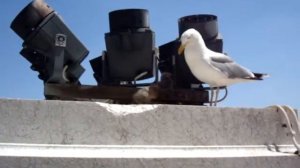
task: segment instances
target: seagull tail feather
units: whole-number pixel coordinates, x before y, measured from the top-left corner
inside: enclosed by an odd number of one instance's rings
[[[263,73],[252,73],[254,74],[254,78],[250,78],[250,79],[255,80],[262,80],[267,77],[270,77],[270,75]]]

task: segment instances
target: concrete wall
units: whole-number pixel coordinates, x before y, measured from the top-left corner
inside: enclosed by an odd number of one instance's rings
[[[46,168],[97,168],[102,167],[111,168],[201,168],[295,168],[300,166],[300,157],[294,154],[296,149],[292,144],[291,136],[283,125],[286,123],[276,108],[264,108],[260,109],[248,108],[217,108],[194,106],[168,105],[114,105],[94,102],[14,100],[0,99],[0,168],[7,168],[15,167],[22,168],[33,168],[37,167]]]
[[[89,102],[51,101],[9,100],[3,99],[0,102],[0,142],[5,143],[27,143],[50,144],[80,144],[123,145],[253,145],[276,144],[292,144],[291,138],[282,126],[282,121],[281,114],[274,108],[265,108],[261,109],[249,108],[216,108],[196,106],[168,105],[112,105],[103,103]]]

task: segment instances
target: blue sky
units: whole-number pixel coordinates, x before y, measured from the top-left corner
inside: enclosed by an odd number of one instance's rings
[[[218,16],[219,30],[223,37],[224,43],[224,51],[239,63],[256,72],[270,73],[271,77],[263,81],[238,84],[229,87],[229,94],[226,100],[219,105],[224,106],[255,107],[263,107],[275,104],[286,104],[300,109],[300,56],[299,52],[300,46],[300,0],[285,1],[281,0],[254,0],[250,1],[238,0],[228,0],[224,1],[216,0],[204,1],[188,0],[184,1],[164,0],[157,1],[135,0],[88,0],[84,1],[56,0],[47,0],[47,3],[57,11],[71,30],[85,45],[91,52],[82,64],[86,70],[80,79],[81,83],[86,84],[96,85],[90,65],[89,60],[99,56],[101,51],[105,49],[104,34],[109,31],[108,20],[108,13],[113,10],[131,8],[144,8],[150,11],[150,27],[156,34],[156,47],[178,37],[177,19],[183,16],[195,14],[214,14]],[[1,2],[0,19],[0,43],[1,51],[0,60],[0,98],[44,99],[43,94],[43,83],[37,77],[38,73],[30,70],[30,64],[18,53],[21,49],[22,40],[9,28],[11,22],[14,18],[30,1],[26,0],[7,0]]]

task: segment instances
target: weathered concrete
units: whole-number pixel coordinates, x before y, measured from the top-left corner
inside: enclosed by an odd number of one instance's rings
[[[295,156],[291,157],[285,156],[287,157],[263,157],[241,158],[172,158],[151,159],[143,158],[137,158],[133,159],[129,158],[113,159],[106,158],[102,159],[92,158],[42,158],[34,157],[36,158],[20,157],[22,158],[11,157],[1,158],[0,161],[1,168],[57,168],[296,168],[300,165],[299,157]]]
[[[136,168],[140,167],[171,168],[220,168],[272,168],[294,168],[300,165],[300,157],[294,154],[295,150],[290,135],[284,126],[285,122],[281,114],[274,108],[264,108],[260,109],[250,108],[217,108],[194,106],[164,105],[111,105],[103,103],[89,102],[46,101],[13,100],[1,99],[0,104],[0,168],[21,167],[26,168],[31,167],[56,168],[61,167],[84,168],[112,167],[116,168],[125,167]],[[297,137],[299,142],[299,131]]]
[[[237,148],[239,147],[197,147],[193,146],[185,147],[180,146],[175,147],[163,146],[100,146],[48,145],[33,145],[16,144],[12,145],[0,145],[0,164],[1,168],[9,168],[13,167],[24,168],[34,167],[49,168],[96,168],[103,167],[122,168],[126,167],[131,168],[144,168],[142,167],[157,168],[230,168],[295,168],[300,164],[300,160],[299,156],[285,153],[273,152],[266,150],[263,146],[259,147]]]
[[[5,100],[0,100],[0,142],[5,143],[28,143],[51,144],[85,144],[118,145],[252,145],[275,144],[291,144],[291,139],[286,133],[285,128],[282,127],[282,120],[280,115],[275,108],[260,109],[248,108],[215,108],[195,106],[163,105],[111,105],[102,103],[88,102],[47,101]]]

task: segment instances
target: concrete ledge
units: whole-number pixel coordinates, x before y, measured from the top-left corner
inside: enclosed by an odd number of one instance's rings
[[[282,126],[282,120],[280,114],[273,108],[256,109],[252,108],[215,108],[195,106],[165,105],[113,105],[102,103],[88,102],[54,101],[44,101],[12,100],[2,99],[0,102],[0,142],[5,143],[53,144],[75,144],[98,145],[186,145],[198,145],[202,146],[207,145],[239,145],[292,144],[291,138]]]
[[[269,146],[269,151],[267,146],[141,146],[119,145],[64,145],[32,144],[2,144],[0,146],[0,157],[36,157],[59,158],[145,158],[149,158],[153,159],[162,158],[231,158],[254,157],[281,157],[290,156],[294,157],[295,147],[291,145],[277,146],[276,148]]]
[[[63,167],[66,168],[94,168],[102,167],[125,168],[123,167],[134,168],[146,167],[155,168],[197,168],[201,167],[206,168],[281,168],[296,168],[300,163],[299,156],[295,155],[264,150],[264,147],[258,146],[254,146],[246,148],[232,147],[184,147],[152,146],[96,146],[64,145],[56,145],[0,144],[0,162],[1,168],[9,168],[13,167],[24,168],[32,167],[55,168]]]
[[[7,168],[15,167],[22,168],[34,167],[53,168],[83,168],[109,167],[118,168],[138,168],[142,167],[157,168],[241,168],[280,168],[284,167],[289,168],[297,167],[300,163],[299,156],[293,154],[296,149],[292,144],[292,140],[285,127],[281,114],[274,108],[255,109],[251,108],[215,108],[195,106],[163,105],[113,105],[104,103],[90,102],[10,100],[0,99],[0,168]]]

